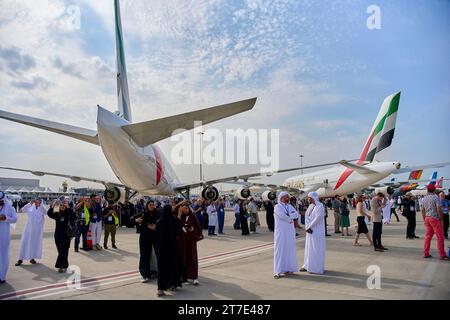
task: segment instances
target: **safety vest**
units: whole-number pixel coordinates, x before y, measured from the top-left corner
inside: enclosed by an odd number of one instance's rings
[[[89,225],[90,221],[90,216],[88,208],[85,206],[84,205],[85,221],[85,225]]]
[[[113,218],[114,216],[115,225],[119,225],[119,220],[117,216],[117,214],[114,210]]]

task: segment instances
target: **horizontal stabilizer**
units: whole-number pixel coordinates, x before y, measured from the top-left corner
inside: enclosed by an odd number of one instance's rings
[[[377,173],[376,171],[370,169],[363,166],[358,165],[347,162],[347,161],[344,160],[339,162],[340,164],[357,172],[361,174],[366,175]]]
[[[173,132],[178,129],[182,129],[189,130],[194,128],[194,121],[201,121],[203,125],[247,111],[253,108],[256,101],[256,97],[251,99],[244,100],[237,102],[231,103],[200,110],[149,121],[138,123],[125,125],[121,128],[133,139],[135,143],[142,147],[152,144],[172,136]]]
[[[57,133],[74,138],[80,140],[94,144],[99,145],[98,137],[96,131],[65,124],[60,123],[27,116],[4,111],[0,111],[0,118],[20,123],[34,127]]]

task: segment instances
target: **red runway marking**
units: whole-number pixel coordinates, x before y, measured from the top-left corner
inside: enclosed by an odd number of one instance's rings
[[[67,286],[66,282],[60,283],[33,288],[16,291],[11,292],[0,295],[0,300],[34,293],[47,291],[53,289],[63,288]],[[237,253],[248,251],[255,249],[272,246],[274,243],[268,243],[260,245],[239,249],[230,251],[204,257],[199,258],[199,262],[204,261],[223,256],[231,255]],[[129,275],[139,274],[138,270],[133,271],[129,271],[112,274],[84,279],[80,280],[80,283],[87,283],[95,281],[104,280]]]

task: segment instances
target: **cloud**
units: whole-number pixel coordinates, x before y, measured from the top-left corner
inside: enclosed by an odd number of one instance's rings
[[[16,88],[26,90],[32,90],[37,89],[42,90],[46,90],[53,84],[41,76],[33,76],[31,80],[15,81],[11,81],[11,85]]]
[[[32,68],[36,65],[35,59],[31,56],[25,53],[22,53],[20,49],[13,47],[5,48],[0,46],[0,58],[2,61],[2,65],[4,65],[8,70],[14,72],[12,73],[18,74],[22,72],[22,71],[26,71]]]
[[[76,65],[72,63],[69,63],[65,64],[59,57],[55,57],[51,59],[52,64],[55,68],[60,70],[66,74],[82,79],[86,79],[85,78],[79,70],[76,70]]]

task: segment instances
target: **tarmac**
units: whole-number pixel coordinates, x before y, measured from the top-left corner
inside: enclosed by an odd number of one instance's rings
[[[21,212],[15,229],[11,234],[11,248],[10,265],[6,283],[0,286],[0,299],[62,299],[103,300],[116,299],[139,300],[205,300],[253,299],[257,300],[356,299],[372,300],[399,299],[450,299],[450,261],[439,261],[435,238],[431,247],[432,259],[423,259],[424,228],[421,216],[417,215],[417,226],[416,233],[421,239],[405,239],[406,219],[400,215],[400,223],[394,218],[390,224],[383,226],[382,243],[390,250],[376,253],[363,236],[360,240],[361,247],[352,246],[355,233],[354,224],[350,229],[351,237],[334,234],[333,213],[328,217],[328,232],[331,236],[327,237],[326,270],[324,275],[300,273],[278,279],[273,279],[273,233],[266,228],[265,212],[259,212],[261,224],[258,228],[258,233],[243,237],[238,230],[233,230],[234,214],[227,209],[224,235],[209,237],[204,229],[205,239],[198,242],[199,262],[199,287],[187,284],[178,290],[158,299],[156,280],[152,280],[148,283],[142,283],[138,270],[139,253],[138,238],[135,229],[120,227],[116,237],[118,249],[74,252],[73,243],[69,255],[69,262],[75,273],[59,274],[54,267],[57,253],[53,237],[54,221],[46,218],[43,246],[43,257],[35,266],[26,261],[19,267],[14,266],[18,254],[21,234],[26,222],[26,215]],[[300,268],[303,261],[305,233],[302,228],[297,239],[297,254]],[[356,223],[356,216],[353,210],[350,216],[352,223]],[[450,244],[447,239],[445,245],[446,251]],[[369,225],[370,233],[373,225]]]

